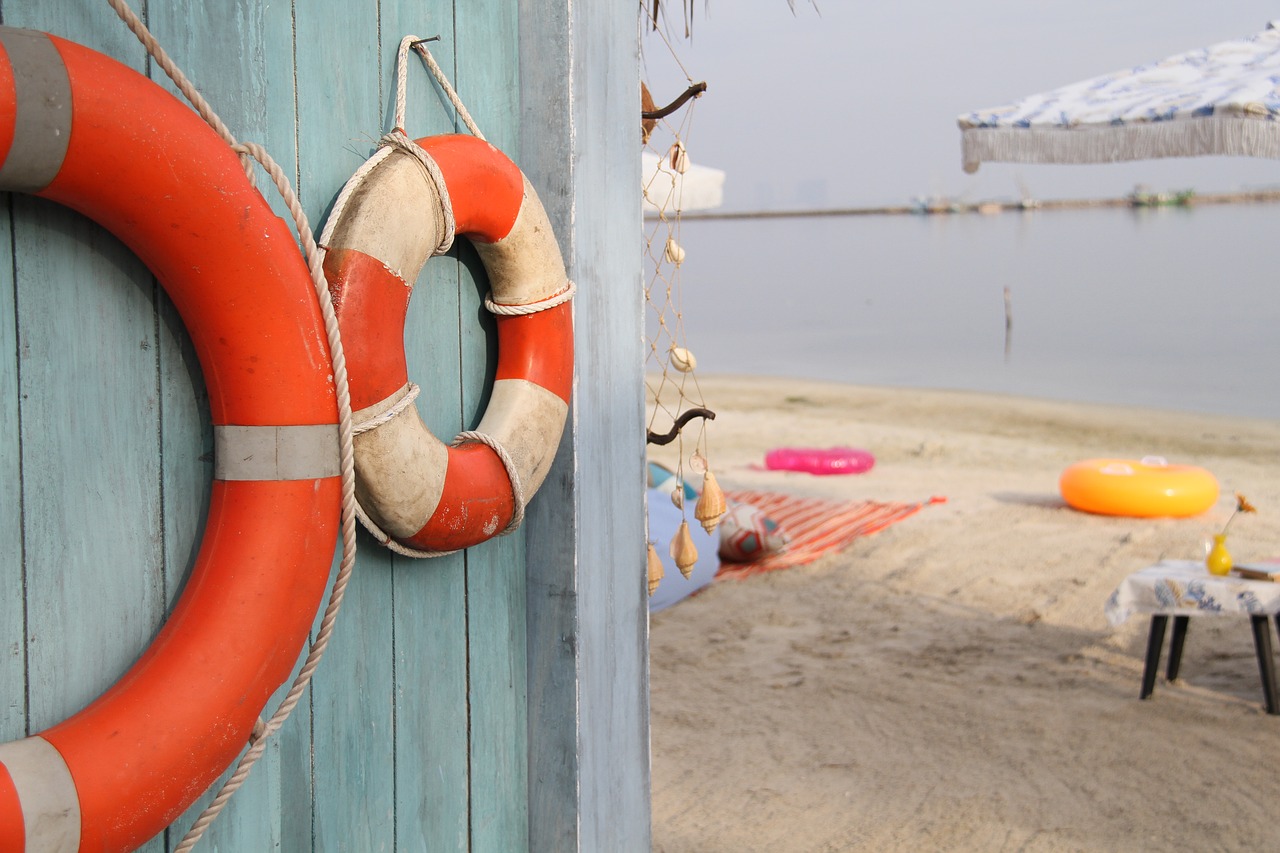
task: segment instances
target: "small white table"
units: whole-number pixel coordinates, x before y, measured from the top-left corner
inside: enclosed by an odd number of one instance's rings
[[[1233,575],[1211,576],[1200,561],[1166,560],[1129,575],[1106,601],[1105,612],[1111,625],[1119,625],[1132,615],[1140,613],[1152,614],[1140,699],[1148,699],[1153,692],[1168,617],[1175,617],[1166,676],[1169,681],[1176,680],[1190,616],[1246,615],[1250,616],[1267,713],[1280,715],[1280,706],[1271,641],[1270,618],[1275,616],[1280,626],[1280,582],[1247,580]]]

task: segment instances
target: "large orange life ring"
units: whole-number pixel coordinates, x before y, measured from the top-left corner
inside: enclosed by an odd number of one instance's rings
[[[324,266],[344,342],[355,423],[356,494],[367,516],[401,546],[423,552],[448,552],[481,543],[518,523],[523,506],[544,480],[557,449],[567,416],[573,373],[572,293],[563,261],[544,208],[521,170],[493,145],[472,136],[448,135],[416,140],[438,167],[440,176],[433,180],[424,161],[402,148],[385,148],[347,184],[321,239],[326,252]],[[446,446],[426,428],[413,405],[403,340],[410,293],[420,271],[445,237],[450,212],[460,233],[472,240],[489,275],[497,326],[498,356],[491,399],[477,428]],[[528,314],[503,314],[503,307],[552,306]],[[377,429],[360,430],[378,420]]]
[[[64,39],[28,30],[0,28],[0,189],[30,193],[75,209],[108,229],[133,250],[163,284],[186,324],[204,370],[215,434],[214,476],[207,525],[192,574],[164,626],[145,653],[114,686],[80,712],[36,735],[0,745],[0,850],[134,850],[177,818],[240,753],[269,697],[290,675],[323,595],[337,537],[340,503],[337,410],[330,355],[310,276],[289,230],[249,182],[236,155],[190,110],[154,83],[108,57]]]
[[[1148,457],[1141,460],[1121,459],[1089,459],[1074,464],[1065,469],[1060,477],[1060,490],[1065,501],[1075,509],[1098,514],[1137,517],[1190,517],[1204,512],[1215,503],[1219,495],[1217,479],[1207,470],[1198,466],[1170,464],[1158,457]]]

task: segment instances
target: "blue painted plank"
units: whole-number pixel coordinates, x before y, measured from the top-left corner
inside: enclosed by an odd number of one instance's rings
[[[246,6],[260,16],[258,41],[253,47],[261,56],[262,111],[255,122],[250,115],[243,115],[244,125],[233,128],[240,139],[262,143],[287,176],[295,192],[300,192],[298,166],[296,97],[293,4],[244,1]],[[268,781],[274,787],[271,800],[279,811],[277,818],[280,851],[311,851],[313,818],[311,712],[310,689],[303,694],[272,745],[277,757]],[[269,184],[260,169],[257,180],[276,212],[292,226],[286,203]],[[267,708],[274,713],[297,673],[296,666],[288,682],[272,699]],[[309,224],[317,228],[314,217]]]
[[[645,536],[641,488],[643,481],[643,377],[639,175],[635,123],[639,109],[636,10],[623,4],[566,4],[552,0],[521,0],[522,165],[542,197],[569,257],[570,275],[580,285],[574,308],[578,355],[570,454],[561,453],[544,489],[552,500],[534,502],[528,539],[530,576],[531,849],[537,850],[646,850],[650,848],[648,746],[647,601],[644,576]],[[574,476],[574,472],[608,472],[608,476]]]
[[[392,657],[392,576],[389,559],[364,542],[328,652],[314,680],[311,693],[314,767],[314,849],[377,851],[394,849],[394,723]],[[371,142],[380,132],[378,8],[373,1],[353,3],[300,4],[295,7],[296,23],[300,184],[304,205],[311,220],[321,224],[334,196],[367,155]]]
[[[293,96],[291,51],[281,50],[292,30],[292,18],[285,5],[242,2],[233,7],[183,4],[153,6],[149,16],[150,29],[237,139],[259,142],[291,168],[293,160]],[[203,379],[188,336],[170,301],[162,298],[161,388],[163,412],[166,578],[170,604],[190,572],[204,526],[212,472],[212,431]],[[255,764],[248,780],[202,837],[200,849],[230,851],[274,848],[280,843],[280,749],[278,738]],[[169,848],[175,847],[231,774],[230,768],[169,828]],[[265,196],[282,208],[277,192],[255,167],[254,175]],[[151,72],[156,81],[185,101],[174,85],[153,62]],[[282,58],[289,60],[289,73],[281,74],[275,62]],[[268,714],[277,707],[274,700],[268,707]]]
[[[39,729],[65,718],[107,688],[146,646],[163,615],[163,584],[160,542],[160,492],[155,319],[151,278],[130,252],[99,228],[48,203],[23,198],[14,204],[23,216],[14,231],[17,256],[26,555],[32,692],[31,727]]]
[[[7,198],[0,208],[0,278],[0,482],[9,485],[0,491],[0,743],[26,736],[26,694],[25,611],[21,526],[21,475],[19,446],[17,351],[17,326],[14,278],[12,274],[11,221]]]
[[[622,5],[607,5],[575,8],[574,51],[584,73],[575,74],[572,94],[577,192],[574,274],[592,285],[578,307],[577,328],[592,331],[582,337],[576,468],[580,471],[612,471],[611,479],[578,479],[579,525],[579,621],[582,797],[580,804],[582,849],[650,850],[648,735],[648,610],[644,508],[635,484],[644,482],[643,414],[642,288],[612,287],[612,282],[639,282],[642,276],[637,236],[641,232],[639,159],[635,147],[635,116],[639,113],[638,50],[634,17]],[[628,374],[615,365],[635,366]]]
[[[471,849],[469,740],[477,736],[468,713],[467,623],[468,604],[467,557],[460,554],[423,560],[396,557],[397,736],[396,801],[398,850]],[[461,303],[461,244],[447,255],[429,260],[416,283],[404,338],[410,377],[424,389],[417,405],[427,427],[446,442],[469,424],[463,415],[461,325],[466,322]],[[437,1],[429,4],[404,3],[384,6],[383,49],[388,108],[387,127],[392,123],[397,46],[404,35],[443,36],[431,45],[431,52],[450,77],[456,76],[453,4]],[[418,55],[409,54],[406,129],[415,138],[454,131],[454,116]]]
[[[470,850],[469,801],[469,738],[471,734],[468,699],[466,562],[463,553],[422,560],[395,556],[396,746],[396,850],[409,851]],[[459,326],[459,265],[455,251],[427,262],[415,285],[406,326],[405,345],[409,376],[424,389],[416,404],[426,426],[445,442],[463,428]],[[387,109],[384,129],[392,125],[396,52],[403,35],[445,35],[443,41],[431,43],[432,54],[449,75],[454,75],[453,4],[442,0],[427,3],[405,2],[384,5],[382,49]],[[405,131],[415,138],[453,132],[453,111],[444,104],[421,58],[409,54]]]
[[[134,256],[98,226],[55,205],[15,195],[14,244],[17,285],[18,343],[24,466],[28,487],[23,499],[27,542],[28,641],[32,669],[30,729],[38,730],[69,715],[106,688],[143,649],[161,614],[158,498],[159,492],[154,312],[151,278]],[[3,23],[54,32],[85,44],[140,68],[142,49],[116,20],[109,8],[91,10],[29,3],[5,4]]]
[[[582,293],[594,284],[581,278],[575,266],[575,183],[573,179],[570,88],[567,84],[576,59],[567,49],[546,51],[545,45],[571,45],[572,20],[569,7],[540,0],[521,0],[522,38],[520,58],[522,120],[519,162],[542,200],[580,293],[575,300],[575,385],[567,431],[538,499],[529,506],[527,524],[530,814],[530,850],[544,852],[579,850],[580,750],[578,608],[579,578],[577,553],[580,521],[576,516],[573,452],[579,430],[575,424],[584,369],[580,355],[584,326],[580,319]],[[559,535],[541,534],[560,524]],[[625,465],[619,470],[618,479],[626,480]]]
[[[528,846],[527,683],[525,633],[525,552],[522,532],[483,543],[468,552],[468,630],[471,704],[471,817],[473,849],[479,851],[524,850]],[[460,98],[488,140],[513,157],[519,134],[518,17],[514,4],[459,4],[455,29],[457,64],[454,84]],[[466,264],[461,297],[464,411],[476,424],[490,393],[496,357],[496,326],[481,303],[489,285],[478,263]]]
[[[280,853],[310,853],[313,849],[313,837],[311,721],[310,689],[302,697],[285,726],[277,735],[276,746],[279,752]]]

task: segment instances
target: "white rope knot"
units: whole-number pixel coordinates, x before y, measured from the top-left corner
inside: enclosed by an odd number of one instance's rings
[[[411,405],[419,395],[421,388],[416,384],[409,381],[407,394],[387,410],[362,423],[355,425],[352,430],[353,436],[374,430],[392,420]]]
[[[514,504],[513,516],[507,526],[498,535],[506,535],[518,529],[524,520],[526,501],[518,471],[512,458],[503,446],[490,435],[476,431],[464,431],[455,438],[452,446],[457,447],[468,442],[482,443],[491,448],[500,458],[510,481]]]
[[[565,289],[554,295],[538,302],[516,305],[501,304],[492,300],[492,291],[485,297],[484,304],[487,310],[494,314],[512,316],[519,316],[528,315],[551,309],[573,299],[576,292],[576,285],[572,280],[568,280]]]
[[[432,255],[441,255],[448,251],[454,242],[456,226],[452,203],[447,186],[439,166],[433,158],[401,129],[398,127],[379,139],[379,148],[395,148],[411,154],[422,164],[438,194],[441,220],[443,231],[440,242]]]

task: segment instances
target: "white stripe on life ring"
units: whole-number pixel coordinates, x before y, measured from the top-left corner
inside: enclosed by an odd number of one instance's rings
[[[476,431],[490,436],[503,446],[515,463],[522,489],[526,495],[532,495],[542,485],[553,461],[558,445],[546,441],[550,434],[558,437],[567,419],[568,405],[557,395],[535,383],[520,379],[507,379],[495,381],[488,407]]]
[[[44,853],[75,853],[79,848],[81,833],[81,816],[78,797],[74,781],[61,754],[45,738],[34,736],[0,744],[0,764],[8,772],[18,796],[25,828],[26,850]]]
[[[214,425],[215,458],[214,477],[221,480],[248,481],[301,480],[340,476],[338,424],[318,424],[314,425],[268,426]]]
[[[475,247],[489,276],[495,302],[505,305],[528,305],[546,300],[562,291],[566,285],[565,265],[554,242],[548,242],[546,235],[553,233],[549,218],[527,178],[522,175],[524,191],[523,199],[510,233],[494,243],[475,242]]]
[[[354,441],[356,456],[363,461],[365,475],[356,479],[356,494],[362,506],[386,532],[395,537],[407,537],[417,533],[435,511],[442,496],[448,460],[448,449],[424,424],[416,408],[410,405],[388,422],[373,430],[356,435]],[[353,413],[353,421],[358,427],[391,408],[409,392],[407,384],[385,400]]]
[[[72,92],[69,74],[54,45],[43,32],[0,27],[0,41],[11,65],[15,81],[15,122],[12,141],[0,169],[0,185],[9,191],[34,192],[44,189],[57,177],[65,160],[71,133],[72,111]]]

